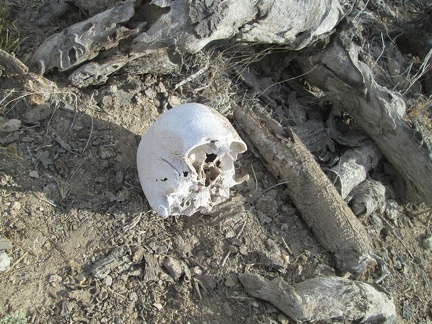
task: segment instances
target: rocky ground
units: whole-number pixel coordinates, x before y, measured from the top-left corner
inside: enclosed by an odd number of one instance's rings
[[[231,120],[242,136],[241,128],[232,117],[234,105],[267,106],[233,71],[254,63],[213,47],[198,55],[184,55],[179,70],[165,75],[144,74],[136,75],[121,70],[101,86],[78,89],[70,86],[65,74],[54,71],[42,77],[37,75],[2,75],[0,81],[0,238],[5,238],[13,244],[6,252],[11,261],[10,267],[0,273],[0,322],[21,312],[29,323],[295,323],[272,305],[248,295],[238,278],[238,273],[251,272],[270,279],[280,276],[290,285],[315,277],[337,274],[332,255],[324,250],[316,240],[285,192],[285,184],[271,175],[259,155],[246,140],[250,148],[237,162],[237,174],[250,174],[250,180],[232,189],[232,198],[208,214],[162,219],[151,210],[142,192],[136,169],[136,151],[141,135],[163,111],[184,102],[201,102],[213,106]],[[387,161],[383,160],[369,176],[384,183],[389,192],[383,209],[362,220],[373,240],[375,251],[386,263],[390,274],[379,283],[381,289],[393,297],[400,323],[428,323],[432,321],[432,296],[431,211],[423,205],[415,205],[404,199],[393,185],[397,182]],[[38,21],[42,2],[3,1],[1,5],[9,8],[8,21],[13,31],[19,31],[20,47],[13,49],[23,62],[48,35],[83,19],[83,13],[77,10],[48,23]],[[312,100],[298,92],[297,97],[313,120],[324,114]],[[430,125],[430,102],[420,111],[411,105],[420,125]],[[276,101],[288,96],[290,88],[284,85],[268,94]],[[380,276],[379,268],[363,274],[362,281],[372,282]],[[243,47],[240,54],[253,52],[255,59],[267,50]],[[256,70],[264,84],[277,81],[264,77],[263,60]],[[176,86],[197,71],[205,71],[181,86]],[[289,113],[282,111],[278,116],[289,123]]]

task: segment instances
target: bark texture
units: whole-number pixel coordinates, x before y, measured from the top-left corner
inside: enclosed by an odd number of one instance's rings
[[[272,173],[286,182],[290,197],[321,244],[329,251],[334,253],[338,269],[344,271],[359,272],[363,270],[364,262],[372,252],[372,247],[370,239],[363,226],[352,212],[313,157],[297,136],[292,131],[289,138],[284,138],[279,134],[271,133],[268,128],[269,124],[259,119],[250,111],[240,107],[235,110],[235,117],[242,130],[246,132],[249,138],[267,162],[267,166]]]
[[[279,277],[271,281],[267,281],[254,274],[238,274],[239,278],[248,293],[254,297],[268,301],[295,321],[329,321],[334,320],[357,321],[361,323],[396,323],[396,310],[392,300],[384,293],[378,290],[369,284],[362,282],[344,279],[339,277],[319,277],[307,280],[292,286]]]
[[[404,118],[406,107],[404,99],[397,93],[377,84],[370,69],[360,58],[361,49],[351,41],[347,32],[341,32],[331,45],[321,52],[306,59],[299,60],[303,70],[309,72],[304,75],[309,81],[324,91],[326,96],[336,106],[343,111],[348,112],[373,140],[384,155],[395,167],[404,178],[411,189],[411,198],[432,205],[432,155],[428,148],[419,144],[413,135],[414,131]]]

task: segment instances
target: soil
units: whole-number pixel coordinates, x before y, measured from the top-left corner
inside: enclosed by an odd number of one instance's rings
[[[184,102],[200,102],[212,105],[229,118],[242,134],[232,117],[232,110],[236,103],[264,105],[250,89],[226,70],[227,62],[211,51],[185,57],[179,72],[165,75],[133,75],[121,70],[102,86],[77,89],[69,85],[66,73],[52,72],[43,77],[32,74],[3,76],[0,80],[1,95],[0,124],[15,118],[21,122],[18,129],[0,133],[0,237],[10,240],[13,246],[7,253],[11,260],[10,269],[0,273],[0,317],[21,310],[29,323],[295,323],[271,304],[249,296],[237,278],[237,273],[252,272],[269,279],[280,276],[290,284],[319,276],[337,274],[332,255],[321,247],[286,194],[283,183],[273,177],[252,146],[237,162],[238,175],[251,175],[248,181],[233,188],[231,199],[207,214],[162,219],[151,210],[141,189],[136,170],[136,151],[141,135],[164,110]],[[423,247],[423,241],[430,232],[431,209],[405,201],[396,193],[388,197],[386,210],[362,220],[373,240],[376,253],[386,262],[390,274],[379,285],[394,298],[400,323],[427,323],[432,321],[432,251]],[[24,61],[48,35],[82,19],[79,12],[35,28],[34,12],[43,4],[35,0],[28,6],[10,0],[11,16],[23,40],[16,56]],[[209,59],[212,70],[176,90],[174,86],[204,66]],[[370,177],[383,180],[389,178],[388,163],[383,161]],[[379,268],[362,276],[361,281],[372,282],[380,276]],[[286,93],[281,89],[272,94],[275,98]]]

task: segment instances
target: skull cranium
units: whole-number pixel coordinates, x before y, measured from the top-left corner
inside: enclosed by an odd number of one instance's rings
[[[246,151],[247,147],[228,120],[215,110],[204,105],[195,103],[190,103],[178,106],[162,114],[144,134],[138,147],[137,161],[138,171],[141,185],[150,205],[160,216],[165,217],[172,215],[183,215],[190,216],[198,211],[209,211],[217,204],[229,198],[231,187],[244,181],[245,177],[241,179],[235,179],[235,171],[234,164],[239,153]]]

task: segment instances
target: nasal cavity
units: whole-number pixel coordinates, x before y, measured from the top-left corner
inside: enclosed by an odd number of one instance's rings
[[[217,155],[212,153],[208,154],[206,152],[206,156],[205,163],[210,163],[216,160],[217,156]]]

